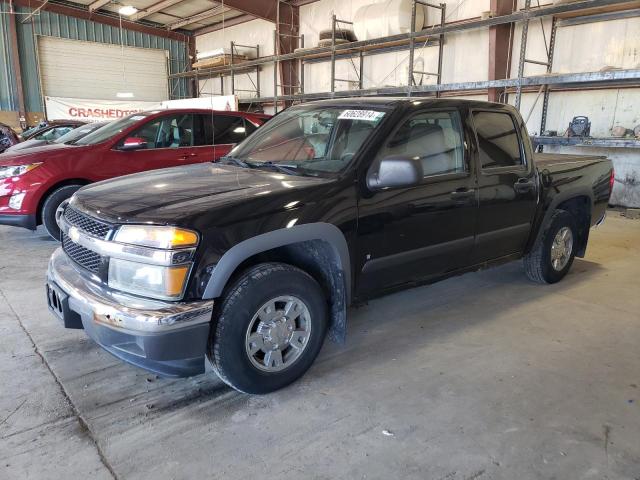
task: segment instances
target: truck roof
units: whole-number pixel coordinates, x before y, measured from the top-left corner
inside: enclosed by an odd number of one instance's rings
[[[384,106],[395,107],[405,105],[427,105],[435,107],[458,107],[489,108],[493,109],[497,108],[513,108],[507,104],[484,101],[455,98],[413,97],[381,97],[373,96],[371,97],[363,97],[345,98],[322,100],[313,101],[312,103],[330,106]]]

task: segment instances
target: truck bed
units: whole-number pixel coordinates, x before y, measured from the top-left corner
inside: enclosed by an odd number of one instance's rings
[[[566,168],[570,168],[571,164],[589,165],[607,160],[607,156],[582,155],[558,154],[556,153],[535,153],[534,156],[535,162],[540,170],[551,167],[564,165]]]

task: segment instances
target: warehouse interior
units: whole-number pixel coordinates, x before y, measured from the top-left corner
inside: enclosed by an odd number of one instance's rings
[[[68,129],[108,122],[174,109],[235,113],[242,123],[242,139],[229,141],[228,155],[287,112],[310,102],[390,98],[419,104],[423,99],[506,103],[519,112],[536,154],[607,157],[613,166],[605,219],[592,219],[585,258],[576,258],[569,275],[559,283],[539,285],[526,280],[521,260],[471,272],[354,303],[347,311],[346,342],[326,341],[315,363],[301,379],[276,392],[255,396],[230,389],[207,362],[205,374],[171,379],[125,363],[101,348],[81,330],[66,329],[50,315],[51,299],[43,291],[51,255],[57,250],[41,199],[29,231],[6,222],[0,231],[0,478],[76,478],[135,479],[158,478],[245,478],[252,474],[310,478],[429,479],[640,478],[640,300],[637,295],[640,261],[640,0],[0,0],[0,133],[20,147],[29,131],[58,123]],[[0,171],[25,164],[19,156],[29,151],[31,169],[48,150],[34,144],[34,149],[0,153]],[[55,187],[79,187],[108,178],[170,166],[165,164],[84,181],[72,175]],[[251,232],[270,224],[239,205]],[[8,186],[0,188],[0,217],[12,214]],[[569,169],[567,184],[587,174]],[[194,198],[173,212],[200,204]],[[540,167],[540,182],[550,172]]]

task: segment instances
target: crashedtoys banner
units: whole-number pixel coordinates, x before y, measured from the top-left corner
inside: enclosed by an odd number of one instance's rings
[[[132,101],[126,100],[94,100],[54,97],[45,97],[47,118],[50,120],[65,120],[69,119],[80,120],[88,122],[116,120],[131,114],[159,107],[159,102]]]

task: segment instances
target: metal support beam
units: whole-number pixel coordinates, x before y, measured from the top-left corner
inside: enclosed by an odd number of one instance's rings
[[[553,18],[551,32],[548,49],[548,55],[547,74],[552,73],[555,44],[558,25],[558,19]],[[544,85],[544,93],[541,118],[540,135],[544,135],[544,131],[546,130],[546,124],[550,94],[549,85]],[[538,148],[542,151],[542,145]]]
[[[300,87],[300,94],[303,95],[305,86],[303,85],[305,84],[304,77],[304,60],[303,58],[299,58],[299,64],[298,69],[299,67]],[[300,48],[304,50],[304,35],[300,35]],[[362,88],[362,86],[359,87]]]
[[[9,3],[10,12],[8,20],[9,20],[9,41],[11,49],[12,64],[15,76],[16,92],[16,96],[18,104],[19,121],[22,129],[26,128],[26,112],[24,92],[22,80],[22,72],[19,54],[19,49],[17,31],[17,16],[14,9],[13,3]]]
[[[534,143],[539,148],[544,145],[565,146],[605,147],[603,148],[640,148],[640,140],[636,139],[628,138],[604,137],[606,138],[578,137],[559,137],[537,136],[532,138]]]
[[[187,68],[192,71],[192,64],[196,58],[196,46],[195,37],[191,36],[188,40],[187,49]],[[199,97],[199,83],[196,70],[195,74],[196,76],[191,78],[188,87],[193,98]]]
[[[231,9],[225,6],[217,5],[212,8],[208,10],[186,18],[167,24],[167,28],[171,30],[175,30],[182,27],[195,23],[199,22],[206,19],[229,12]]]
[[[519,110],[521,105],[522,89],[522,79],[524,75],[524,70],[526,58],[526,52],[528,37],[529,20],[528,18],[524,20],[522,28],[519,62],[518,67],[518,82],[516,90],[515,108]],[[531,0],[525,0],[525,12],[530,13]]]
[[[572,26],[600,22],[612,21],[622,19],[635,18],[640,16],[640,8],[635,8],[637,9],[618,11],[586,16],[574,17],[557,21],[559,27]]]
[[[509,77],[510,69],[510,54],[512,46],[512,32],[515,24],[503,24],[490,27],[489,32],[489,69],[488,76],[489,80],[495,80]],[[491,0],[490,7],[491,11],[494,16],[500,16],[513,14],[514,0]],[[489,88],[488,93],[488,101],[498,102],[502,99],[506,101],[504,89]]]
[[[561,74],[541,75],[522,78],[520,83],[523,88],[543,85],[568,87],[603,86],[635,86],[640,84],[640,69],[631,69],[629,70],[618,70]],[[454,83],[435,85],[418,85],[411,87],[413,93],[420,94],[426,94],[438,92],[454,92],[480,90],[491,88],[508,88],[517,87],[519,83],[517,77],[497,80]],[[388,87],[360,90],[331,92],[305,93],[305,100],[312,100],[330,98],[388,95],[406,95],[408,86]],[[280,96],[278,100],[296,101],[301,99],[301,95],[292,95],[288,96]],[[251,99],[251,103],[264,103],[273,101],[273,98],[265,98]]]
[[[335,60],[336,54],[335,49],[336,17],[334,13],[332,16],[332,38],[331,36],[332,42],[331,56],[330,79],[330,91],[333,92],[335,91]]]
[[[166,8],[168,8],[181,2],[185,0],[163,0],[148,7],[144,9],[129,17],[130,21],[138,21],[145,18]]]
[[[293,6],[288,3],[282,2],[278,0],[224,0],[225,6],[262,19],[275,23],[277,23],[279,11],[280,20],[284,23],[292,23],[293,16],[297,16],[298,7]]]
[[[21,23],[26,23],[31,20],[32,17],[39,14],[40,10],[44,8],[46,4],[48,4],[49,0],[44,0],[40,6],[33,10],[26,16],[22,18]]]
[[[247,14],[243,14],[229,19],[225,19],[225,21],[214,24],[209,26],[194,30],[192,35],[197,36],[202,35],[220,30],[251,21],[256,19],[256,17]]]
[[[292,54],[296,48],[300,45],[299,40],[300,23],[299,16],[299,8],[290,5],[283,2],[278,1],[276,11],[276,40],[275,51],[276,55],[285,55]],[[295,95],[300,81],[299,66],[299,62],[293,59],[289,59],[279,62],[280,66],[279,76],[280,76],[283,95]],[[265,1],[256,3],[270,3]],[[290,103],[291,102],[287,102],[287,107]]]
[[[12,4],[32,9],[38,9],[85,20],[112,26],[118,28],[120,27],[120,19],[117,17],[90,12],[85,8],[76,7],[38,0],[14,0]],[[123,19],[122,20],[122,27],[127,30],[139,32],[184,42],[188,39],[189,35],[149,26]]]
[[[438,5],[418,0],[413,0],[411,16],[409,46],[409,57],[407,85],[412,86],[416,84],[414,74],[429,75],[422,71],[416,71],[414,68],[415,47],[416,19],[416,10],[418,6],[436,9],[440,10],[440,29],[446,26],[446,4],[442,3]],[[442,79],[442,70],[444,39],[444,32],[438,34],[438,40],[439,50],[438,55],[437,74],[435,74],[437,80],[436,84],[440,84]],[[429,40],[428,36],[424,46],[426,46]],[[407,95],[411,95],[411,89],[409,89]]]
[[[442,85],[443,52],[444,54],[444,42],[445,38],[444,36],[444,32],[439,33],[439,44],[438,63],[437,84]],[[446,3],[440,3],[441,17],[441,28],[444,28],[446,25]],[[439,90],[436,94],[437,97],[441,96]]]
[[[101,8],[111,2],[111,0],[95,0],[95,1],[90,4],[89,4],[88,8],[89,12],[93,12]]]

